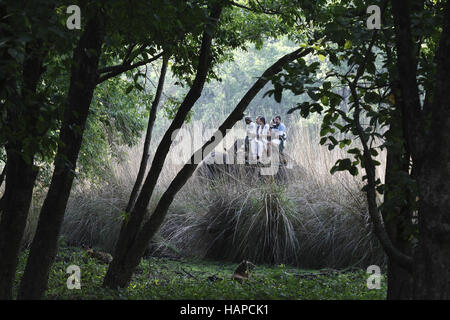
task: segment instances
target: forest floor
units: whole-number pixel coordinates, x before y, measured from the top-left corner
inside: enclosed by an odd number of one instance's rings
[[[381,290],[369,290],[366,286],[368,275],[364,270],[339,271],[335,270],[305,270],[283,265],[257,265],[251,273],[250,279],[241,283],[231,279],[236,263],[215,262],[211,261],[186,259],[175,259],[151,257],[142,260],[128,288],[117,290],[101,288],[102,280],[107,270],[107,265],[91,257],[81,248],[67,246],[60,248],[49,278],[49,288],[46,293],[45,299],[149,299],[153,300],[166,299],[217,299],[221,300],[248,299],[328,299],[336,300],[343,299],[386,299],[385,277],[383,275]],[[70,274],[65,272],[70,265],[76,265],[80,267],[81,275],[81,288],[69,290],[67,284]],[[24,251],[20,258],[15,286],[16,290],[25,265],[25,261],[28,251]]]

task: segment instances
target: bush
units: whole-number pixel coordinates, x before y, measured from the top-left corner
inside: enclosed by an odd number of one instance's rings
[[[294,180],[285,184],[275,180],[260,181],[250,184],[238,180],[234,183],[220,181],[207,185],[198,177],[191,180],[190,189],[184,191],[183,200],[187,205],[181,210],[171,213],[160,231],[161,236],[187,256],[238,262],[244,258],[257,263],[279,264],[283,263],[309,268],[343,268],[353,266],[366,266],[372,264],[384,265],[384,254],[372,232],[363,194],[357,194],[358,198],[352,198],[350,194],[336,199],[329,194],[338,186],[327,185],[328,190],[322,190],[318,187],[312,188],[312,177],[306,178],[302,181]]]
[[[185,254],[195,256],[199,254],[206,258],[227,260],[237,262],[243,259],[248,259],[256,263],[281,263],[294,262],[299,249],[298,241],[295,235],[295,229],[298,222],[295,210],[295,203],[285,195],[285,187],[276,184],[273,180],[262,186],[254,185],[250,186],[237,183],[233,185],[222,181],[213,185],[205,195],[194,204],[194,210],[171,215],[162,230],[162,235],[167,238]],[[200,182],[195,183],[199,186]]]

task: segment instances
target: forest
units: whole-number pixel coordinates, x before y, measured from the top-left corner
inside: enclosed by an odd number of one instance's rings
[[[0,0],[0,300],[329,300],[450,300],[450,52],[450,0],[97,0]]]

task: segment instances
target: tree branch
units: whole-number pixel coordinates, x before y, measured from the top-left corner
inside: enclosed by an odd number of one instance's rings
[[[124,64],[113,66],[103,68],[98,70],[99,74],[103,73],[107,73],[99,78],[97,84],[99,84],[105,81],[122,73],[150,63],[158,59],[162,56],[164,55],[164,51],[154,56],[134,64]]]
[[[270,15],[280,15],[284,14],[280,11],[274,10],[270,10],[266,8],[265,8],[258,2],[257,2],[260,9],[259,11],[250,7],[238,3],[234,1],[229,1],[229,3],[233,6],[256,13],[262,13]]]
[[[354,113],[353,115],[357,132],[363,147],[363,160],[368,182],[366,191],[369,209],[369,215],[374,226],[374,231],[383,248],[390,258],[394,259],[397,263],[407,270],[412,270],[413,264],[413,260],[411,256],[406,255],[396,248],[389,237],[384,225],[383,221],[376,202],[376,182],[375,165],[372,158],[368,144],[368,138],[360,122],[360,114],[361,110],[357,90],[357,82],[364,73],[368,58],[371,53],[376,40],[377,30],[375,30],[370,43],[366,51],[365,58],[362,64],[358,67],[355,78],[350,82],[347,78],[351,94],[354,100]]]
[[[131,63],[131,61],[128,61],[128,59],[130,56],[133,50],[137,44],[135,43],[131,45],[130,45],[124,58],[123,61],[124,64]]]
[[[147,166],[147,163],[150,156],[149,150],[152,134],[153,127],[155,122],[157,110],[163,89],[164,85],[168,62],[169,58],[167,54],[163,58],[163,62],[160,74],[157,88],[150,112],[146,134],[143,151],[142,157],[138,174],[129,199],[125,212],[128,213],[132,210],[144,177]]]
[[[356,126],[356,130],[357,132],[363,147],[363,154],[364,166],[368,181],[366,195],[367,193],[369,215],[374,226],[374,231],[384,250],[390,258],[394,259],[398,264],[407,270],[412,271],[413,263],[412,257],[406,255],[394,246],[386,230],[376,202],[376,183],[375,166],[367,143],[368,139],[360,122],[360,111],[359,98],[356,90],[356,86],[352,83],[349,83],[349,85],[354,102],[354,119]]]

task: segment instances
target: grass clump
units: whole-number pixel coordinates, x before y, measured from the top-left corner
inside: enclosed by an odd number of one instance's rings
[[[295,263],[299,247],[295,232],[298,221],[295,209],[295,203],[287,197],[285,187],[272,181],[259,185],[254,185],[219,181],[214,184],[206,195],[193,204],[193,210],[173,214],[163,228],[162,233],[169,241],[179,247],[183,253],[189,256],[200,256],[206,258],[238,262],[245,259],[258,263],[278,264],[283,263]]]

